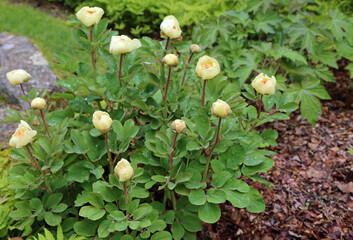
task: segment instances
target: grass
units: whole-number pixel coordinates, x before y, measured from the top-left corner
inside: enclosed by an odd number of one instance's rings
[[[73,38],[71,29],[63,19],[56,18],[32,7],[20,4],[13,5],[8,3],[3,0],[0,0],[0,7],[1,11],[0,18],[0,32],[6,31],[18,35],[23,35],[29,37],[35,45],[36,44],[48,61],[53,61],[55,58],[55,52],[64,52],[69,55],[75,56],[77,53],[71,50],[77,46]]]

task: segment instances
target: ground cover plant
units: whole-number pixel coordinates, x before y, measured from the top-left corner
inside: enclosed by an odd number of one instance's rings
[[[208,19],[194,29],[193,41],[200,43],[202,47],[206,47],[224,66],[225,71],[230,79],[242,86],[249,79],[261,72],[276,76],[279,89],[293,96],[300,107],[302,116],[314,126],[321,112],[320,99],[327,100],[331,98],[325,89],[324,83],[335,82],[334,76],[330,68],[338,69],[337,61],[342,58],[353,61],[353,18],[341,12],[335,1],[303,1],[299,2],[287,1],[249,1],[242,8],[226,12],[217,19]],[[349,63],[346,67],[353,76],[353,64]]]
[[[20,113],[13,111],[6,121],[21,122],[9,143],[13,147],[12,156],[15,162],[10,172],[8,189],[12,189],[15,202],[13,209],[9,215],[12,221],[7,235],[38,238],[79,239],[83,237],[101,239],[196,239],[196,233],[202,229],[201,222],[216,223],[221,215],[219,205],[228,201],[234,206],[256,214],[265,210],[265,203],[257,189],[251,186],[252,181],[271,186],[258,174],[267,172],[273,165],[272,152],[267,147],[276,145],[277,131],[269,129],[259,131],[257,127],[271,121],[289,119],[288,114],[299,107],[292,96],[279,90],[276,77],[260,73],[241,89],[238,83],[230,81],[215,58],[207,56],[197,44],[179,40],[182,32],[175,16],[167,16],[159,26],[165,41],[157,41],[147,37],[132,39],[107,29],[108,19],[102,18],[103,9],[84,7],[77,14],[77,19],[72,20],[74,37],[83,52],[90,56],[91,62],[82,62],[64,53],[58,54],[57,62],[51,65],[70,75],[57,83],[68,90],[64,93],[55,93],[52,97],[67,100],[66,109],[55,109],[55,102],[46,102],[35,88],[22,96],[22,100],[27,101],[31,109]],[[23,70],[14,70],[6,75],[14,87],[20,87],[30,80],[30,74]],[[105,60],[107,69],[97,69],[97,59]]]

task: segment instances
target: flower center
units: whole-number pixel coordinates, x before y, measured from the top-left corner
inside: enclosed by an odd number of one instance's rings
[[[23,129],[21,129],[16,133],[16,137],[21,137],[25,134],[25,130]]]
[[[173,26],[173,29],[176,29],[176,26]]]
[[[260,83],[263,85],[264,85],[270,80],[268,79],[263,79],[263,81],[262,79]]]
[[[213,65],[214,64],[206,64],[203,66],[207,69],[211,68]]]
[[[87,12],[91,14],[95,13],[95,11],[93,10],[87,10]]]

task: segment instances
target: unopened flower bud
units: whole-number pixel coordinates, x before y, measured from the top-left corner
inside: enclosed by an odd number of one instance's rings
[[[271,78],[266,75],[267,74],[260,73],[252,82],[252,86],[255,90],[261,94],[271,95],[275,93],[276,81],[276,79],[273,75]]]
[[[31,108],[33,109],[37,109],[41,110],[45,108],[46,104],[46,101],[42,98],[38,97],[34,99],[33,99],[31,103]]]
[[[95,24],[98,24],[102,17],[104,13],[103,9],[98,7],[93,7],[91,8],[87,6],[83,7],[76,13],[76,15],[77,19],[81,22],[87,27],[89,27]]]
[[[18,70],[14,70],[10,72],[7,73],[6,76],[9,81],[12,85],[18,85],[24,82],[28,81],[28,79],[32,76],[25,71],[26,70],[19,69]]]
[[[93,124],[96,129],[102,132],[106,132],[109,131],[110,127],[111,127],[113,122],[108,113],[101,111],[95,111],[93,115]]]
[[[177,132],[177,133],[181,133],[186,129],[186,125],[185,121],[178,119],[176,121],[175,119],[172,123],[171,128]]]
[[[192,44],[190,47],[190,51],[193,53],[199,53],[201,50],[200,46],[196,44]]]
[[[164,61],[167,65],[172,66],[176,66],[178,63],[178,57],[174,54],[167,54],[163,59],[163,63]]]
[[[231,114],[232,111],[231,110],[229,105],[225,102],[219,99],[217,101],[212,104],[211,113],[216,116],[222,118],[224,118]]]
[[[122,158],[117,164],[114,169],[115,174],[118,176],[120,181],[125,182],[129,180],[133,177],[134,173],[134,171],[130,164],[126,159]]]
[[[33,138],[37,133],[37,131],[31,129],[31,128],[26,121],[21,120],[21,121],[18,127],[15,132],[12,136],[9,142],[9,145],[17,148],[21,148],[31,142]]]
[[[198,78],[201,78],[205,80],[207,79],[211,79],[218,75],[220,72],[220,67],[218,61],[214,58],[208,57],[210,56],[205,55],[199,59],[196,67],[195,72]]]

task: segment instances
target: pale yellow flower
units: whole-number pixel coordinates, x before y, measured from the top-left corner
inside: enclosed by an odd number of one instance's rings
[[[218,75],[220,72],[220,68],[219,64],[215,58],[212,58],[206,55],[199,59],[195,70],[196,76],[205,80],[207,79],[211,79]]]
[[[122,36],[112,36],[111,40],[110,45],[109,51],[114,55],[122,54],[123,53],[127,53],[132,51],[142,46],[139,40],[137,39],[133,39],[133,40],[128,37],[124,35],[120,35]]]
[[[98,24],[102,17],[104,13],[103,9],[98,7],[93,7],[91,8],[87,6],[83,7],[76,13],[76,15],[77,19],[81,22],[87,27],[89,27],[95,24]]]
[[[18,85],[24,82],[28,81],[28,79],[32,76],[25,71],[26,70],[19,69],[18,70],[14,70],[10,72],[7,73],[6,76],[9,81],[12,85]]]
[[[133,177],[134,173],[134,171],[130,164],[126,159],[122,158],[117,164],[114,169],[115,174],[118,176],[120,181],[125,182],[129,180]]]
[[[186,125],[185,121],[178,119],[176,121],[175,119],[172,123],[171,128],[176,131],[176,132],[181,133],[186,129]]]
[[[168,55],[164,56],[163,61],[164,62],[168,65],[171,66],[176,66],[178,63],[178,57],[174,54],[166,54]]]
[[[275,93],[276,81],[276,79],[273,75],[271,78],[266,75],[267,74],[260,73],[252,82],[252,86],[255,90],[261,94],[271,95]]]
[[[21,121],[18,127],[15,132],[12,136],[9,142],[9,145],[17,148],[21,148],[31,142],[33,138],[37,133],[37,131],[31,129],[31,128],[26,121],[21,120]]]
[[[229,105],[225,102],[219,99],[217,101],[212,104],[211,113],[216,116],[222,118],[224,118],[231,114],[232,111],[231,110]]]
[[[33,109],[37,109],[41,110],[45,108],[46,104],[46,101],[42,98],[38,97],[34,99],[33,99],[31,103],[31,108]]]
[[[102,132],[106,132],[109,131],[110,127],[111,127],[113,122],[108,113],[101,111],[95,111],[93,115],[93,124],[96,129]]]
[[[160,27],[162,34],[163,34],[173,39],[178,38],[181,36],[181,32],[182,32],[180,28],[179,23],[175,16],[171,15],[165,17],[160,26]]]

